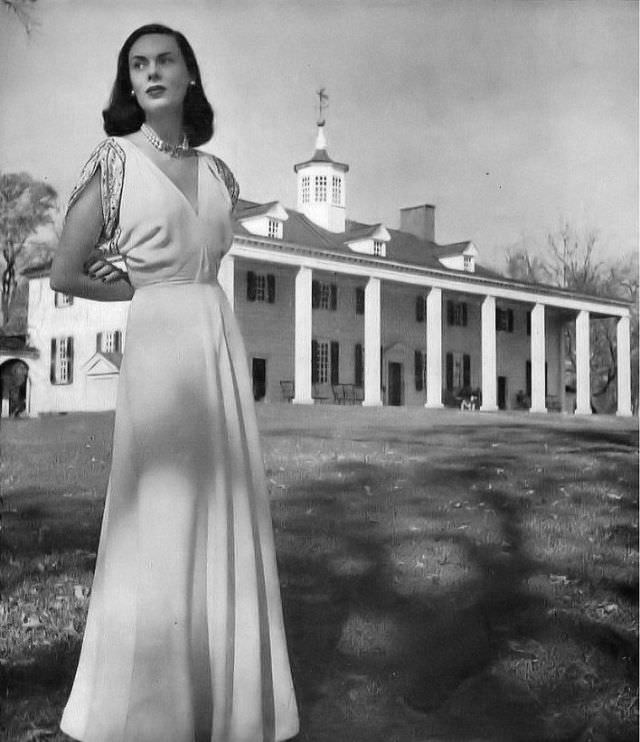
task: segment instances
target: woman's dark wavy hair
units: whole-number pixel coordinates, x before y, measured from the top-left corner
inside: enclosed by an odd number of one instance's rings
[[[151,34],[162,34],[171,36],[175,39],[180,50],[191,78],[195,81],[195,85],[189,85],[183,104],[183,127],[191,146],[197,146],[206,142],[213,136],[214,126],[214,112],[204,93],[199,69],[194,52],[186,38],[179,32],[160,24],[149,24],[136,29],[126,40],[118,55],[117,72],[108,106],[102,113],[105,133],[110,136],[120,136],[137,131],[145,120],[144,114],[135,97],[131,96],[131,82],[129,72],[129,54],[132,46],[140,37]]]

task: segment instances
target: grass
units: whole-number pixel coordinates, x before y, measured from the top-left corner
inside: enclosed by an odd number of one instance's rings
[[[272,504],[286,624],[303,728],[297,742],[548,742],[637,740],[638,510],[637,421],[598,417],[587,419],[521,414],[484,414],[441,411],[264,405],[258,411]],[[3,421],[0,437],[2,446],[3,528],[1,535],[0,686],[3,707],[0,734],[4,740],[68,740],[56,728],[75,670],[88,601],[109,462],[112,416],[108,414]]]

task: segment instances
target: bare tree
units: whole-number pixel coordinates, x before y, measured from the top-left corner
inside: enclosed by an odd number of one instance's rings
[[[523,281],[548,284],[595,296],[623,299],[631,304],[632,400],[636,409],[638,400],[638,269],[636,256],[624,256],[615,263],[601,261],[596,258],[599,235],[595,230],[580,233],[565,221],[557,231],[548,234],[546,243],[537,254],[532,254],[527,247],[512,247],[506,251],[506,271],[509,276]],[[605,319],[591,321],[592,401],[601,409],[611,409],[615,403],[617,371],[616,329],[614,320]],[[575,377],[575,329],[568,325],[565,330],[566,357],[571,366],[570,377]]]
[[[41,255],[46,246],[34,239],[41,228],[53,223],[57,205],[57,193],[49,184],[36,180],[27,173],[0,173],[0,240],[1,270],[0,274],[1,286],[0,299],[1,327],[5,327],[9,321],[12,302],[16,290],[18,270],[37,254]]]

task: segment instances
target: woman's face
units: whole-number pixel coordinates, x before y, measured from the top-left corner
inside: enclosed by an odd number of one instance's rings
[[[129,71],[132,89],[139,104],[146,115],[181,110],[184,99],[191,79],[179,46],[173,36],[162,34],[151,34],[140,37],[132,46],[129,53]]]

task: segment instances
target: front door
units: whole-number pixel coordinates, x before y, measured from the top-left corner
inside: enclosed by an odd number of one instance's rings
[[[254,400],[257,401],[264,399],[266,392],[266,358],[252,358],[252,375]]]
[[[507,378],[504,376],[498,376],[497,385],[497,400],[498,408],[502,410],[507,409]]]
[[[403,363],[389,362],[388,367],[388,404],[392,406],[401,406],[403,403]]]

